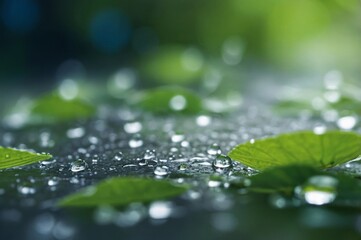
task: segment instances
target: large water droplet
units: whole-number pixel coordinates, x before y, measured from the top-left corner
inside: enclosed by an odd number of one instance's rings
[[[295,187],[295,196],[309,204],[316,205],[322,205],[330,203],[334,201],[337,195],[337,187],[338,181],[336,178],[329,176],[314,176],[310,178],[304,185]]]
[[[81,159],[79,159],[77,160],[72,163],[71,164],[71,171],[74,172],[78,172],[82,171],[86,169],[87,165],[85,161]]]
[[[229,171],[232,167],[233,166],[232,161],[228,156],[220,154],[216,158],[212,163],[213,170],[219,173],[225,173],[229,172]]]

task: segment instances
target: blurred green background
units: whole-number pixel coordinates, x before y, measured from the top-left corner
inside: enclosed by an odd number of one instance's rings
[[[90,79],[104,79],[121,68],[133,68],[143,76],[141,85],[152,85],[151,79],[161,83],[190,83],[206,72],[211,75],[213,69],[230,67],[245,72],[260,72],[285,73],[289,76],[320,76],[331,70],[337,70],[355,78],[361,75],[361,0],[302,0],[298,1],[280,0],[261,0],[257,1],[243,0],[178,0],[174,1],[160,0],[87,1],[83,0],[71,1],[3,0],[1,4],[0,73],[1,82],[15,85],[20,83],[30,86],[35,83],[47,85],[69,78]]]

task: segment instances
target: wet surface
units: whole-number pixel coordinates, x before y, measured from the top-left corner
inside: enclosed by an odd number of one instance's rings
[[[124,106],[119,108],[103,107],[98,116],[89,121],[45,126],[30,126],[19,129],[11,129],[3,126],[0,130],[0,145],[17,148],[51,153],[55,158],[39,163],[14,169],[1,170],[0,205],[1,239],[97,239],[101,238],[142,239],[316,239],[324,238],[337,239],[341,236],[348,236],[343,239],[359,239],[361,230],[360,213],[354,209],[342,209],[327,207],[320,208],[311,206],[296,207],[283,204],[286,200],[277,195],[261,195],[248,193],[245,189],[234,190],[229,186],[233,182],[241,183],[247,186],[247,177],[257,173],[253,170],[224,156],[233,147],[240,143],[263,137],[276,135],[281,133],[307,129],[315,131],[338,128],[337,123],[327,123],[322,120],[312,118],[307,115],[292,118],[276,117],[267,106],[252,105],[247,103],[244,108],[234,113],[223,115],[209,115],[161,117],[135,111]],[[149,177],[190,184],[193,188],[178,198],[164,201],[158,201],[145,205],[135,203],[124,209],[116,209],[104,206],[93,210],[81,210],[57,209],[56,202],[61,198],[82,188],[113,176],[130,176],[128,175]],[[354,175],[361,174],[361,168],[358,163],[349,163],[335,169],[349,172]],[[323,198],[326,203],[333,197],[329,194]]]

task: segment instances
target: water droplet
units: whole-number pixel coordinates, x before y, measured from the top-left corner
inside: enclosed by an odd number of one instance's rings
[[[175,132],[171,137],[171,141],[175,143],[177,143],[182,142],[185,138],[184,134],[180,132]]]
[[[205,115],[200,115],[202,116],[198,116],[196,119],[196,122],[198,126],[203,127],[207,126],[211,123],[211,119],[210,117]]]
[[[316,205],[322,205],[330,203],[334,201],[336,197],[337,193],[337,187],[338,181],[336,178],[329,176],[314,176],[309,178],[305,184],[301,186],[297,186],[295,189],[295,196],[309,204]]]
[[[325,133],[327,129],[327,127],[323,125],[317,125],[319,126],[315,126],[313,130],[314,133],[318,135],[321,135]]]
[[[208,183],[208,187],[211,187],[212,188],[221,186],[221,181],[215,180],[209,180]]]
[[[171,216],[171,215],[173,211],[173,205],[171,202],[157,201],[155,202],[153,202],[149,207],[149,216],[153,219],[165,219]]]
[[[124,168],[137,170],[138,168],[137,169],[138,165],[134,164],[128,164],[121,166]]]
[[[79,127],[77,128],[69,129],[66,133],[67,137],[72,139],[76,138],[80,138],[84,136],[85,134],[85,129],[81,127]]]
[[[299,206],[299,200],[292,199],[288,197],[288,198],[282,195],[278,194],[271,194],[269,198],[270,203],[273,207],[281,209],[283,208]]]
[[[8,159],[10,158],[10,155],[9,154],[5,154],[5,158]]]
[[[92,162],[93,164],[97,164],[99,160],[99,157],[96,153],[92,158]]]
[[[99,140],[98,138],[94,136],[90,136],[88,139],[89,143],[94,144],[94,145],[98,144]]]
[[[142,129],[142,125],[141,123],[136,121],[137,122],[131,122],[127,123],[124,125],[124,129],[127,133],[132,134],[140,132]]]
[[[157,166],[154,171],[154,174],[161,177],[164,176],[168,175],[169,173],[169,168],[166,166]]]
[[[185,109],[187,105],[187,101],[185,97],[181,95],[177,95],[173,97],[172,97],[169,102],[169,106],[172,110],[176,111],[180,111]]]
[[[85,170],[87,165],[85,161],[81,159],[79,159],[71,163],[71,171],[74,172],[79,172]]]
[[[221,155],[218,155],[214,161],[213,160],[212,166],[214,170],[215,171],[219,173],[227,173],[232,167],[233,166],[232,161],[228,156],[220,154]]]
[[[78,83],[71,79],[66,79],[60,84],[59,89],[59,93],[62,98],[66,100],[71,100],[77,97],[79,90],[79,88]]]
[[[70,183],[75,184],[79,184],[80,182],[80,181],[77,177],[73,177],[70,179]]]
[[[147,160],[152,160],[156,159],[156,154],[155,150],[149,150],[149,149],[144,153],[144,157],[143,158]]]
[[[31,194],[35,194],[36,190],[36,189],[30,186],[29,186],[23,185],[25,186],[18,186],[18,188],[17,188],[19,193],[26,195]]]
[[[41,161],[40,163],[45,166],[50,165],[56,163],[56,159],[51,159],[49,160]]]
[[[48,180],[48,186],[53,186],[58,185],[59,181],[60,180],[56,177],[54,177]]]
[[[54,141],[50,139],[51,136],[49,132],[42,132],[39,137],[40,137],[40,146],[43,147],[53,147],[55,143]]]
[[[137,148],[142,146],[143,145],[143,141],[140,134],[135,134],[129,141],[128,143],[131,148]]]
[[[123,158],[123,153],[121,152],[117,152],[114,156],[114,160],[119,161],[121,161]]]
[[[212,156],[216,156],[220,154],[221,154],[221,150],[219,145],[216,143],[212,144],[207,150],[207,153]]]
[[[125,95],[124,93],[133,87],[134,87],[137,78],[135,73],[132,69],[124,68],[126,69],[121,69],[116,72],[112,78],[108,81],[107,88],[111,96],[118,98],[120,98]]]
[[[356,117],[352,116],[344,116],[346,117],[342,117],[337,120],[337,126],[341,129],[345,130],[349,130],[353,129],[356,125],[357,124],[357,120]]]
[[[188,141],[182,141],[181,143],[181,147],[186,148],[187,148],[191,145],[190,144]]]

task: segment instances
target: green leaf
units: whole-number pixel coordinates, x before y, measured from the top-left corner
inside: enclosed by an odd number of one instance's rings
[[[267,169],[263,172],[251,177],[251,185],[250,189],[257,192],[261,192],[270,193],[275,192],[292,193],[295,187],[302,184],[309,178],[312,176],[321,174],[322,172],[313,167],[309,166],[301,165],[287,165],[289,166],[284,166]]]
[[[49,94],[35,101],[34,105],[31,110],[31,117],[34,121],[47,122],[57,122],[88,118],[95,114],[95,107],[79,99],[66,100],[61,97],[57,94]]]
[[[196,49],[190,48],[189,49],[179,46],[168,46],[162,48],[146,57],[141,67],[143,74],[152,79],[156,81],[164,83],[177,84],[187,84],[191,83],[200,78],[203,71],[203,57],[201,53]]]
[[[357,158],[361,153],[361,135],[351,132],[330,131],[323,134],[318,134],[308,131],[303,131],[294,133],[286,134],[259,140],[239,145],[229,152],[229,156],[234,160],[242,163],[257,170],[263,170],[275,166],[280,166],[294,164],[306,164],[320,169],[332,167],[337,165]]]
[[[294,196],[296,187],[302,186],[306,190],[318,190],[327,192],[334,191],[336,196],[335,201],[331,204],[335,205],[346,206],[352,206],[357,207],[361,206],[361,181],[347,175],[341,174],[334,174],[336,173],[322,171],[307,165],[291,165],[285,166],[271,168],[250,178],[251,184],[249,188],[250,191],[262,193],[280,193],[289,196]],[[336,185],[330,185],[320,182],[320,186],[314,186],[308,182],[314,177],[321,177],[330,177],[335,180]]]
[[[60,201],[59,205],[65,207],[92,207],[100,205],[123,206],[135,202],[142,202],[144,203],[156,200],[164,199],[176,196],[181,194],[187,190],[187,187],[180,186],[176,186],[167,181],[141,178],[127,177],[117,177],[115,178],[111,178],[101,182],[97,185],[88,187],[76,193],[66,197]]]
[[[2,169],[20,166],[31,164],[37,162],[46,160],[52,158],[52,156],[48,154],[39,154],[10,148],[6,148],[0,147],[0,169]]]
[[[158,87],[160,88],[151,89],[143,92],[140,96],[137,102],[138,106],[139,106],[145,110],[158,114],[176,113],[189,114],[194,114],[199,113],[202,109],[202,102],[200,97],[190,90],[178,87]]]

